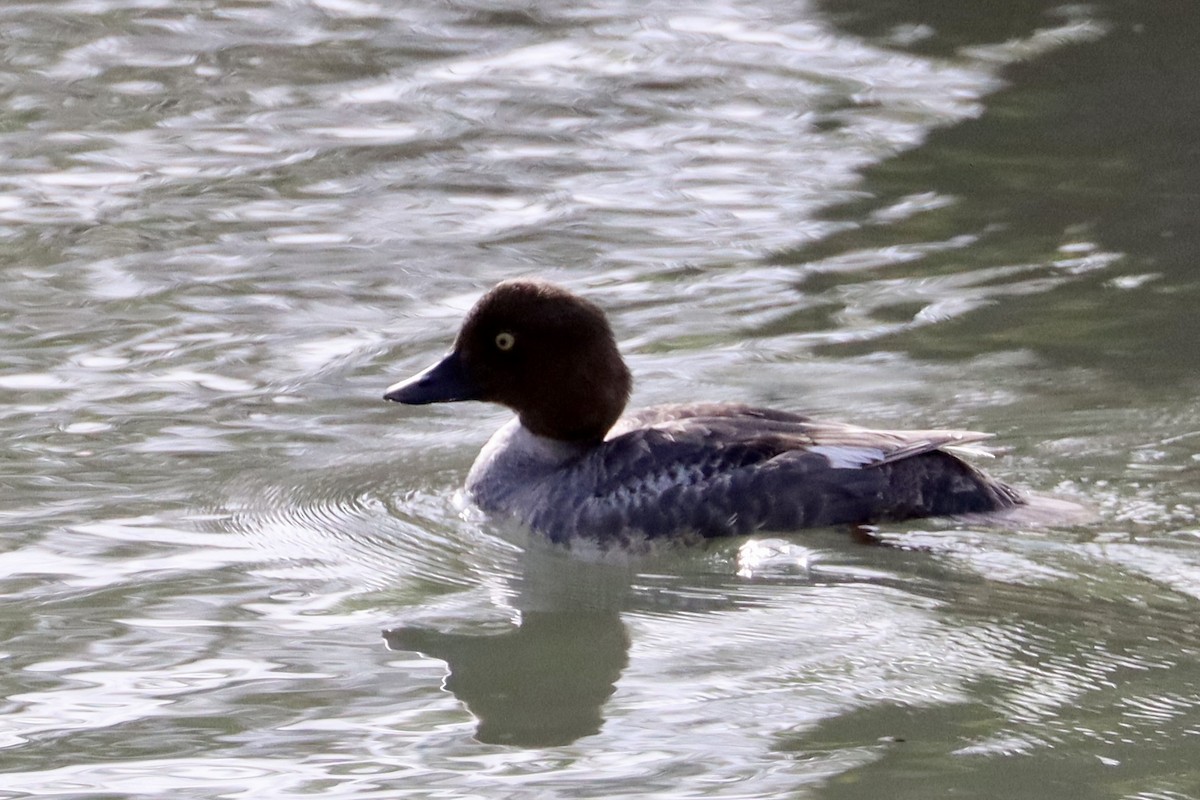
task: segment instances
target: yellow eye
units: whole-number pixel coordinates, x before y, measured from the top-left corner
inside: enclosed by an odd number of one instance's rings
[[[498,349],[506,352],[512,349],[515,344],[515,336],[509,332],[500,332],[495,339],[495,344]]]

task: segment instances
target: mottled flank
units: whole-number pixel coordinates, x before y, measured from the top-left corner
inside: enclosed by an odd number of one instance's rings
[[[761,529],[780,530],[992,511],[1021,502],[1018,493],[937,447],[944,441],[978,440],[980,434],[947,431],[903,433],[811,422],[800,416],[738,406],[694,408],[675,406],[649,410],[659,421],[616,436],[593,448],[551,447],[514,423],[501,430],[481,455],[468,480],[468,489],[482,509],[514,516],[552,540],[565,542],[581,537],[616,543],[690,534],[705,537],[746,534]],[[842,466],[822,450],[853,450],[880,454],[859,466]]]
[[[1018,493],[954,455],[991,435],[966,431],[882,431],[811,419],[794,413],[727,404],[693,404],[653,407],[621,419],[631,382],[606,319],[597,307],[559,288],[536,281],[508,281],[486,294],[469,314],[450,356],[421,374],[390,388],[384,397],[408,404],[473,399],[502,403],[517,412],[517,419],[497,432],[478,457],[466,481],[469,494],[482,509],[515,518],[555,542],[591,540],[610,546],[663,538],[682,539],[745,534],[760,529],[781,530],[996,511],[1025,502]]]

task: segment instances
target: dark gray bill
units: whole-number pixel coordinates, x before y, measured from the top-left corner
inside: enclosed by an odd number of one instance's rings
[[[384,400],[416,405],[478,399],[479,390],[469,376],[461,358],[457,351],[453,351],[440,361],[414,376],[390,386],[384,394]]]

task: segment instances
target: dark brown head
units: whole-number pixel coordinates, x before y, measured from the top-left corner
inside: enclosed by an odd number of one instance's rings
[[[565,441],[600,441],[622,413],[631,389],[631,377],[617,349],[614,336],[603,312],[597,306],[555,285],[534,280],[511,280],[498,284],[478,301],[465,320],[451,352],[440,362],[412,378],[389,387],[384,399],[410,404],[473,400],[495,402],[515,410],[524,426],[535,434]]]

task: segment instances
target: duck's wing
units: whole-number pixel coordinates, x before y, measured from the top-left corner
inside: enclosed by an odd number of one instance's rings
[[[651,539],[685,529],[707,536],[749,532],[761,528],[781,530],[986,509],[1002,503],[989,488],[991,480],[942,449],[986,440],[987,434],[964,431],[877,431],[855,426],[814,421],[801,415],[737,406],[682,406],[649,410],[572,465],[570,478],[556,483],[542,517],[530,521],[556,539],[579,533],[603,540],[638,530]]]
[[[832,468],[827,455],[796,448],[795,441],[774,434],[731,439],[699,421],[695,424],[639,428],[611,438],[575,462],[547,490],[547,496],[527,522],[558,542],[581,536],[628,544],[640,537],[655,539],[693,533],[704,537],[748,533],[759,528],[791,529],[836,523],[862,516],[849,509],[879,494],[887,478],[878,470]]]
[[[868,429],[833,423],[814,423],[808,426],[807,434],[813,442],[806,449],[826,456],[833,468],[863,468],[876,467],[939,450],[961,456],[993,457],[986,449],[972,446],[994,436],[989,433],[961,430],[892,431]]]
[[[858,469],[879,466],[939,450],[961,455],[992,456],[986,449],[971,446],[990,438],[994,434],[964,430],[928,430],[900,431],[871,429],[842,423],[819,421],[794,413],[741,405],[706,404],[652,407],[628,419],[626,430],[651,429],[660,430],[679,440],[699,440],[710,445],[722,443],[755,443],[757,448],[773,451],[772,457],[813,453],[823,456],[834,469]]]

